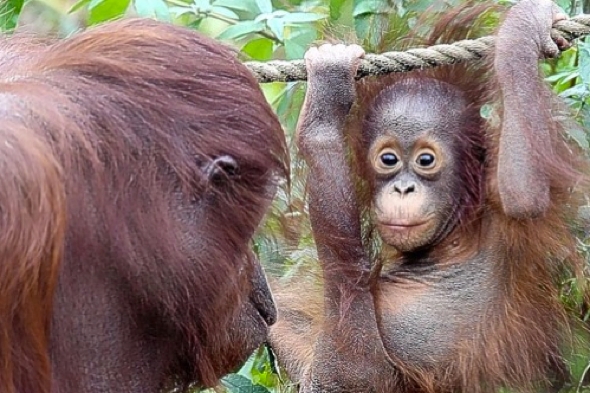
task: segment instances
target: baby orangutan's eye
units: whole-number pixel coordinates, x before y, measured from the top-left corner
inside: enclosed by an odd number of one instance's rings
[[[416,160],[416,163],[423,168],[428,169],[434,167],[436,160],[434,155],[430,153],[423,153],[418,156]]]

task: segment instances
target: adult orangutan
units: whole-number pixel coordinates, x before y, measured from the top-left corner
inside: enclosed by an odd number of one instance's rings
[[[355,45],[324,45],[307,51],[308,88],[298,127],[298,146],[309,167],[309,213],[323,275],[323,294],[298,286],[275,293],[280,319],[271,329],[271,342],[281,364],[303,392],[470,392],[497,392],[501,386],[523,392],[550,388],[554,379],[563,377],[564,365],[560,350],[568,334],[568,318],[558,298],[558,280],[565,269],[579,274],[581,261],[576,254],[576,240],[567,225],[577,212],[584,162],[564,134],[565,121],[557,112],[560,106],[538,75],[538,58],[557,55],[568,43],[561,39],[553,41],[549,33],[553,22],[563,17],[549,0],[522,0],[508,11],[497,33],[492,68],[478,64],[458,65],[368,80],[355,84],[354,77],[364,50]],[[447,40],[459,39],[472,19],[487,9],[480,6],[459,14],[454,36],[450,17],[434,30],[445,31]],[[371,258],[371,234],[377,232],[383,245],[378,258]],[[492,120],[486,121],[480,113],[483,104],[494,102]],[[365,230],[362,221],[364,209],[369,209],[375,231]],[[353,166],[346,158],[351,144]]]
[[[7,393],[96,393],[101,392],[156,393],[169,384],[210,386],[242,362],[266,338],[268,326],[276,320],[276,310],[260,265],[248,245],[274,194],[277,179],[287,174],[288,160],[285,140],[279,123],[252,76],[231,51],[212,40],[180,27],[134,18],[107,24],[62,40],[49,42],[18,33],[0,40],[0,372],[0,391]]]

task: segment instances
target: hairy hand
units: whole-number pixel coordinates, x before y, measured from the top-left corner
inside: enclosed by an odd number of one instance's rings
[[[325,44],[318,47],[312,47],[306,52],[304,57],[307,70],[310,76],[328,77],[334,72],[338,77],[346,75],[353,80],[360,63],[360,59],[364,57],[364,49],[358,45],[330,44]]]
[[[312,101],[316,101],[323,107],[322,111],[327,115],[333,112],[339,115],[345,115],[354,101],[355,97],[354,79],[361,59],[364,55],[364,51],[359,45],[325,44],[318,47],[312,47],[305,53],[305,61],[308,74],[308,94]]]
[[[568,18],[566,14],[551,0],[522,0],[509,10],[507,16],[498,32],[499,42],[502,48],[509,44],[520,45],[519,40],[514,39],[519,36],[532,43],[534,47],[538,50],[538,57],[557,57],[561,50],[567,49],[571,44],[562,37],[552,37],[551,30],[554,23]],[[517,52],[520,49],[515,47],[512,49]]]

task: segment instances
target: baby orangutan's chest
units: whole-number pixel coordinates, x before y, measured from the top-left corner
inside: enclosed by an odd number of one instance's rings
[[[485,264],[466,263],[462,266],[452,267],[447,270],[413,276],[407,272],[391,272],[382,279],[376,300],[379,325],[385,347],[390,355],[406,364],[426,369],[433,367],[440,368],[442,362],[456,357],[464,342],[472,342],[480,334],[484,318],[492,316],[499,301],[498,292],[491,279],[491,271],[485,269]]]

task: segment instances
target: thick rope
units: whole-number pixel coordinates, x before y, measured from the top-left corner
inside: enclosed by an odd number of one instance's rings
[[[473,40],[464,40],[449,44],[436,45],[425,48],[418,48],[401,51],[386,52],[381,54],[366,54],[362,60],[357,73],[356,79],[371,75],[380,75],[395,72],[407,72],[413,70],[480,59],[490,52],[494,43],[494,36],[488,36]],[[306,81],[307,75],[304,60],[286,61],[277,60],[266,62],[245,62],[246,66],[254,73],[260,83],[275,82]],[[567,20],[558,21],[553,27],[552,34],[555,37],[561,36],[569,41],[582,36],[590,34],[590,14],[582,14]]]

